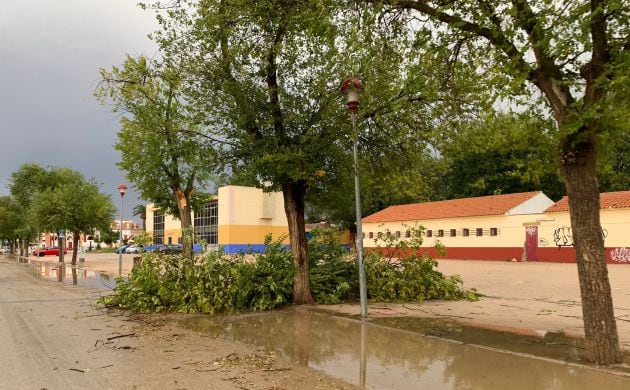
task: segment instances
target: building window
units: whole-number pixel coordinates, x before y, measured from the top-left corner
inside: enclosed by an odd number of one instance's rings
[[[411,236],[411,230],[406,230],[405,235],[406,238],[410,238]]]
[[[443,229],[439,229],[437,233],[437,237],[444,237],[444,231]]]
[[[198,243],[202,241],[210,245],[214,245],[218,244],[218,200],[214,200],[204,204],[199,211],[194,213],[194,220],[195,242]]]
[[[391,237],[391,232],[388,230],[386,233],[386,237],[389,237],[387,238]]]
[[[470,230],[468,228],[464,228],[463,231],[462,235],[465,237],[468,237],[470,234]]]
[[[452,237],[456,237],[457,234],[456,229],[451,229],[450,232],[450,236]]]
[[[427,230],[426,233],[426,237],[432,237],[433,235],[433,234],[432,230]]]
[[[378,232],[377,235],[377,236],[379,239],[383,237],[383,233],[382,232]]]
[[[369,232],[369,238],[372,239],[374,235],[374,233],[373,232]]]
[[[362,239],[365,239],[366,236],[365,233],[362,233]]]
[[[400,231],[396,231],[395,236],[396,238],[400,238],[401,237],[401,233]]]
[[[490,235],[493,236],[497,236],[498,234],[498,229],[496,228],[491,228],[490,231]]]
[[[477,228],[476,231],[476,236],[483,236],[483,229],[481,228]]]
[[[153,232],[153,244],[164,244],[165,215],[158,211],[154,211]]]

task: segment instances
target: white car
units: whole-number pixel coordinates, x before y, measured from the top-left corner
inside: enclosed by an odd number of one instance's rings
[[[0,247],[0,254],[8,254],[9,252],[9,247]]]
[[[134,244],[132,245],[131,245],[124,250],[124,253],[129,254],[135,254],[140,253],[143,248],[139,245]]]

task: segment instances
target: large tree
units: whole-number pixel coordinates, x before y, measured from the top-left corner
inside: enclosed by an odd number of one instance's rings
[[[111,99],[114,111],[121,111],[120,128],[115,148],[122,153],[118,166],[127,173],[127,177],[139,192],[142,199],[153,201],[157,207],[179,219],[183,233],[192,229],[191,214],[197,193],[207,185],[217,164],[214,149],[196,141],[196,136],[199,132],[199,123],[187,104],[183,95],[182,72],[179,62],[166,58],[152,60],[142,56],[137,57],[127,56],[123,66],[101,71],[102,82],[96,92],[97,97],[103,102]],[[184,234],[183,241],[185,255],[192,255],[192,236]]]
[[[346,171],[353,133],[348,113],[338,91],[340,82],[346,77],[359,77],[369,86],[363,96],[358,128],[364,130],[372,124],[384,125],[378,131],[361,135],[362,145],[364,154],[371,145],[379,152],[389,147],[387,134],[398,129],[410,129],[425,125],[417,114],[425,103],[416,91],[424,79],[417,73],[420,46],[411,46],[403,39],[393,43],[382,38],[386,34],[396,34],[375,24],[376,15],[368,9],[350,15],[342,11],[336,1],[305,2],[280,0],[246,1],[222,0],[178,1],[179,7],[169,7],[160,19],[165,29],[154,35],[167,54],[187,52],[193,60],[190,65],[189,99],[206,118],[206,136],[226,143],[232,170],[242,177],[254,178],[257,185],[268,191],[282,191],[292,253],[296,270],[293,282],[293,299],[296,304],[313,302],[309,286],[308,251],[305,233],[305,215],[306,195],[313,189],[334,181],[331,177],[352,176]],[[406,112],[407,116],[384,115],[393,111]],[[399,67],[400,63],[408,65],[404,72]]]
[[[560,155],[558,159],[569,200],[571,220],[578,267],[586,341],[586,354],[589,361],[601,364],[619,363],[621,359],[599,217],[599,191],[596,170],[598,141],[601,136],[619,126],[627,132],[628,101],[622,98],[627,97],[630,81],[628,77],[630,58],[630,8],[621,0],[596,0],[571,2],[514,0],[507,2],[495,0],[462,0],[446,2],[434,0],[366,0],[379,6],[385,4],[393,15],[427,18],[428,23],[414,25],[415,32],[432,35],[437,48],[450,51],[453,61],[474,63],[503,98],[516,99],[521,104],[545,102],[557,125]]]

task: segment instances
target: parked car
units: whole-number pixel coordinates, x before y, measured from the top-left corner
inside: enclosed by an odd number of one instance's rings
[[[154,251],[159,248],[162,244],[149,244],[151,245],[147,245],[144,249],[145,253],[150,253]]]
[[[162,245],[158,248],[156,250],[157,252],[165,254],[181,254],[183,250],[182,245],[176,244],[174,245]]]
[[[55,256],[59,256],[60,251],[58,247],[46,247],[44,248],[36,249],[33,253],[34,257],[35,256],[41,257],[49,255]],[[67,250],[65,247],[62,253],[67,254]]]
[[[143,246],[141,245],[134,244],[129,246],[125,249],[124,253],[131,254],[129,253],[135,254],[143,252]]]
[[[10,250],[9,247],[0,247],[0,254],[8,254]]]
[[[118,254],[122,252],[122,253],[126,253],[125,251],[129,246],[130,248],[131,244],[126,244],[128,245],[124,245],[121,247],[116,249],[115,252],[116,253]]]

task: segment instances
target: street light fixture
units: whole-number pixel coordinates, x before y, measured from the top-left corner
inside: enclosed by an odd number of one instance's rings
[[[124,200],[124,196],[128,187],[124,184],[120,183],[117,187],[119,191],[121,198],[121,215],[120,224],[119,229],[120,227],[119,242],[120,240],[119,249],[119,273],[118,271],[119,276],[122,276],[122,257],[123,235],[123,212]]]
[[[352,117],[353,139],[354,178],[355,184],[356,232],[356,244],[358,259],[361,317],[367,317],[368,312],[367,303],[367,294],[365,270],[363,252],[362,212],[361,210],[360,186],[358,160],[358,133],[356,129],[356,119],[359,106],[359,98],[360,94],[364,88],[360,80],[352,78],[342,81],[339,91],[347,97],[347,105]]]

